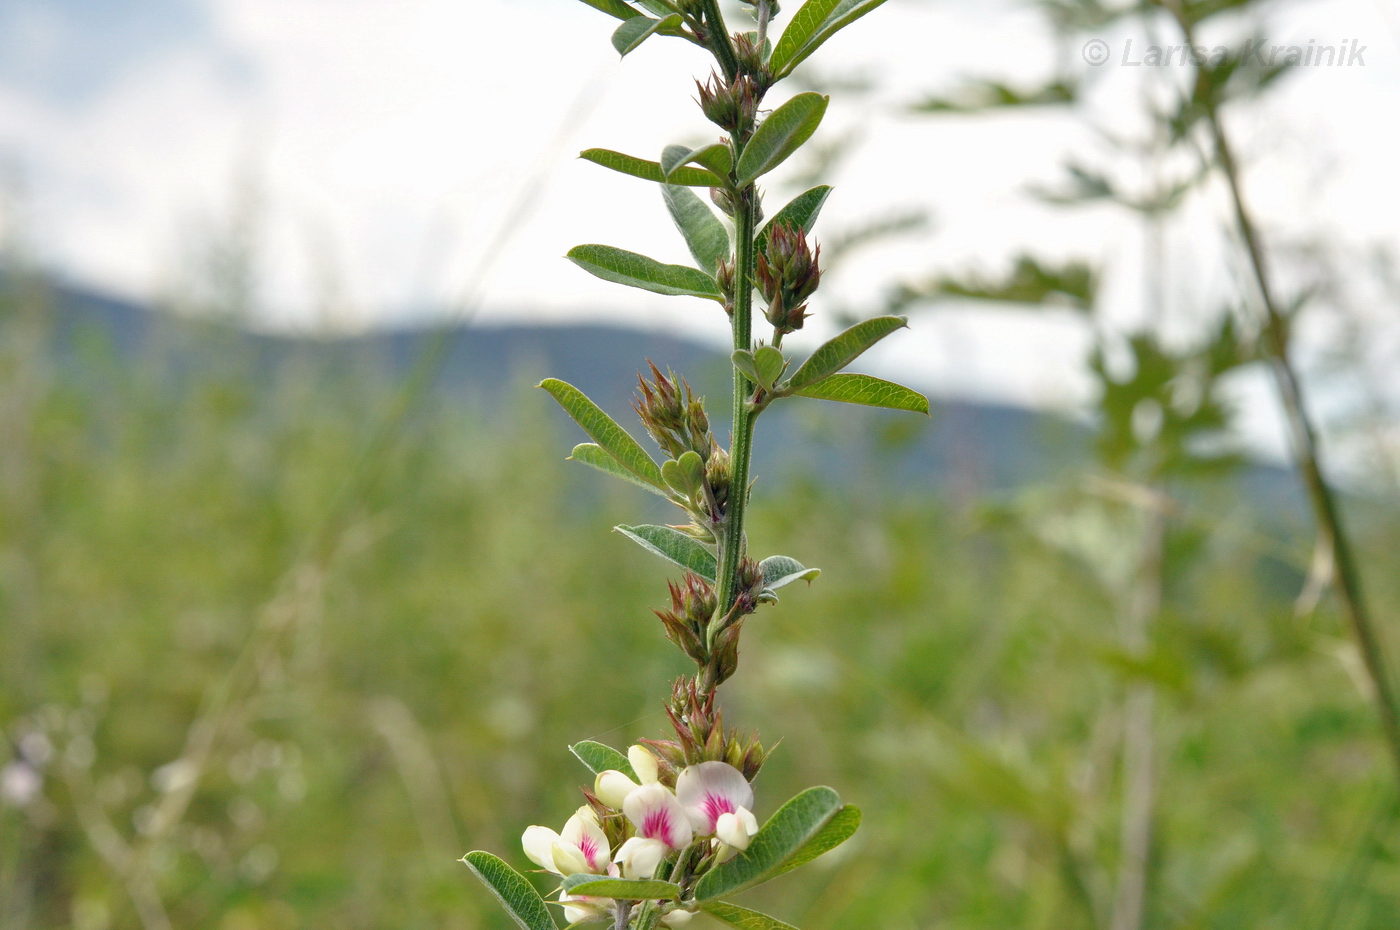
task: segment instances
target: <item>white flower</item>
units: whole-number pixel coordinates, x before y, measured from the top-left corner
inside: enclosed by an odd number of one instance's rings
[[[643,746],[633,744],[628,751],[629,762],[640,781],[640,785],[627,775],[617,770],[606,770],[595,776],[594,795],[609,807],[621,810],[628,795],[639,787],[658,783],[659,763],[655,756]]]
[[[671,927],[682,927],[689,923],[694,916],[694,912],[678,909],[670,911],[661,918],[661,922]]]
[[[624,800],[623,811],[636,829],[636,835],[622,844],[614,858],[621,865],[624,876],[630,878],[650,878],[661,861],[670,850],[679,850],[689,845],[692,839],[692,829],[685,812],[671,791],[659,783],[652,783],[635,788]]]
[[[584,805],[570,818],[561,834],[542,826],[529,826],[522,836],[522,845],[527,856],[539,866],[562,876],[579,873],[607,874],[611,849],[593,810]]]
[[[687,767],[677,777],[676,796],[695,832],[701,835],[715,835],[723,844],[736,850],[745,850],[759,826],[751,811],[754,801],[753,789],[740,771],[724,762],[710,761]]]

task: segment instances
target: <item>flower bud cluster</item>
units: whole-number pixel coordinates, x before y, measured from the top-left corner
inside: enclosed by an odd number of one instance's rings
[[[742,738],[736,729],[725,733],[721,711],[716,705],[715,692],[703,690],[694,679],[682,678],[675,683],[667,712],[677,737],[674,741],[643,741],[663,766],[677,772],[687,766],[714,761],[723,762],[736,768],[750,781],[756,777],[766,760],[769,752],[760,744],[757,733]]]
[[[717,607],[717,599],[713,588],[708,582],[691,572],[687,572],[682,583],[669,582],[671,607],[669,611],[658,610],[654,611],[662,623],[668,638],[700,666],[706,665],[709,656],[706,641],[706,632]]]
[[[759,288],[768,304],[766,316],[778,333],[786,333],[801,329],[806,316],[806,302],[819,286],[821,274],[819,265],[820,247],[811,250],[802,227],[778,222],[769,235],[765,247],[756,257],[756,277]]]
[[[705,83],[697,82],[698,102],[706,118],[726,131],[737,136],[750,130],[755,120],[763,90],[754,78],[742,73],[730,82],[718,73],[713,73]]]
[[[634,401],[634,407],[648,432],[669,459],[661,468],[663,480],[675,494],[674,500],[691,516],[692,525],[686,528],[692,535],[707,542],[715,540],[715,529],[723,519],[730,492],[731,475],[729,454],[720,448],[712,433],[702,400],[694,396],[687,382],[671,373],[666,375],[650,362],[651,380],[639,375],[639,395]]]

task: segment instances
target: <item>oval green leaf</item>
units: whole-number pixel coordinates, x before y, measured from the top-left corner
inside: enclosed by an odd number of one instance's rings
[[[637,15],[623,22],[612,35],[612,45],[624,57],[639,46],[659,30],[678,28],[683,20],[678,14],[673,14],[661,19],[656,19],[643,15]]]
[[[691,187],[710,187],[725,186],[726,182],[718,176],[705,169],[686,166],[676,168],[668,177],[664,175],[660,163],[606,149],[595,148],[582,151],[579,157],[615,171],[645,180]]]
[[[837,793],[828,787],[815,787],[802,792],[780,808],[754,836],[747,850],[702,877],[695,886],[695,899],[705,902],[755,886],[815,858],[848,838],[860,823],[858,809],[843,806]]]
[[[754,365],[757,373],[757,383],[761,384],[765,389],[771,391],[777,380],[782,374],[786,366],[786,362],[780,350],[772,346],[761,346],[753,354]]]
[[[740,156],[736,171],[740,188],[745,187],[780,164],[808,139],[819,126],[830,98],[814,92],[806,92],[797,95],[773,111],[758,128],[745,146]]]
[[[624,21],[631,19],[639,15],[637,10],[622,0],[583,0],[587,5]]]
[[[722,301],[722,295],[714,279],[704,272],[686,266],[665,264],[639,254],[604,245],[588,244],[578,246],[570,250],[566,257],[585,270],[605,280],[669,296],[692,296]]]
[[[522,930],[558,930],[557,926],[547,909],[543,900],[527,879],[496,856],[483,851],[472,851],[461,859],[499,900],[509,915]]]
[[[709,145],[694,149],[679,145],[672,145],[665,148],[659,162],[663,176],[669,178],[679,167],[690,164],[699,164],[723,178],[727,178],[733,167],[732,154],[728,145],[720,143],[714,143]]]
[[[835,374],[877,342],[894,331],[907,326],[907,317],[883,316],[860,322],[839,334],[819,347],[798,369],[784,386],[787,391],[796,392]]]
[[[827,40],[838,31],[881,5],[886,0],[809,0],[796,13],[776,45],[769,60],[769,65],[775,76],[782,77],[788,74]]]
[[[762,228],[756,238],[756,249],[760,252],[766,251],[768,239],[775,224],[785,224],[791,226],[799,226],[807,233],[811,233],[821,209],[833,188],[822,184],[799,195],[777,212]]]
[[[669,498],[663,489],[647,482],[631,472],[594,442],[576,445],[567,459],[580,462],[611,476],[635,485],[660,496]]]
[[[677,900],[681,893],[681,887],[670,882],[651,879],[634,879],[616,878],[587,874],[574,874],[565,878],[562,887],[566,893],[577,896],[600,897],[627,900]]]
[[[704,905],[702,909],[724,923],[741,930],[798,930],[791,925],[765,914],[725,902],[717,901]]]
[[[604,744],[588,740],[569,746],[569,751],[595,774],[610,770],[622,772],[635,782],[639,780],[627,757],[620,752]]]
[[[902,385],[867,375],[851,373],[837,373],[797,391],[800,396],[878,407],[916,412],[930,415],[928,399],[920,393]]]
[[[717,572],[716,556],[697,540],[671,527],[651,525],[627,526],[619,525],[613,529],[651,552],[710,581],[714,582]]]
[[[793,558],[779,555],[766,558],[760,562],[764,589],[775,590],[799,580],[810,582],[820,575],[820,569],[814,568],[809,569]]]
[[[537,385],[549,392],[570,416],[600,447],[623,467],[641,480],[658,488],[662,487],[659,468],[636,440],[579,390],[566,382],[550,378]]]
[[[719,261],[728,257],[730,252],[730,241],[728,232],[723,224],[708,206],[687,187],[666,184],[661,189],[667,208],[677,228],[685,239],[688,248],[698,267],[708,274],[714,274]]]

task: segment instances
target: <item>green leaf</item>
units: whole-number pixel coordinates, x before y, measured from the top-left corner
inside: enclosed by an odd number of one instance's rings
[[[776,45],[769,60],[769,66],[775,76],[783,78],[835,33],[879,6],[885,0],[809,0],[796,13]]]
[[[800,396],[885,408],[911,411],[929,415],[929,405],[926,397],[918,392],[904,386],[867,375],[851,373],[837,373],[796,392]]]
[[[695,899],[705,902],[755,886],[807,862],[834,847],[854,833],[860,818],[857,808],[843,806],[837,793],[828,787],[815,787],[798,794],[775,813],[752,839],[747,850],[702,877],[695,887]]]
[[[821,209],[832,189],[829,185],[823,185],[813,188],[799,195],[781,209],[763,226],[756,238],[756,249],[760,252],[766,251],[768,239],[775,224],[785,224],[791,226],[799,226],[807,233],[811,233]]]
[[[461,859],[499,900],[515,923],[523,930],[559,930],[548,911],[542,898],[526,878],[497,857],[484,851],[472,851]]]
[[[764,589],[775,590],[793,582],[801,580],[811,582],[820,574],[820,569],[814,568],[809,569],[793,558],[779,555],[766,558],[760,562]]]
[[[726,182],[718,176],[707,170],[691,167],[678,167],[668,177],[664,176],[659,163],[601,148],[594,148],[580,152],[580,157],[615,171],[646,180],[691,187],[726,187]]]
[[[736,170],[740,188],[745,187],[780,164],[807,140],[819,126],[830,98],[814,92],[805,92],[797,95],[776,109],[764,120],[744,147]]]
[[[656,19],[642,15],[637,15],[627,20],[616,29],[612,36],[612,44],[623,58],[638,47],[657,31],[666,28],[675,28],[681,26],[682,18],[677,14],[673,14],[661,19]]]
[[[713,274],[719,261],[728,257],[730,250],[730,239],[725,226],[705,203],[687,187],[664,184],[661,189],[668,210],[677,228],[685,239],[689,250],[700,269],[708,274]]]
[[[750,380],[755,383],[761,383],[758,373],[755,359],[753,354],[747,350],[740,349],[734,351],[731,356],[732,364]]]
[[[658,488],[662,487],[659,468],[637,441],[580,391],[568,383],[550,378],[537,385],[549,392],[564,409],[605,452],[610,455],[623,467],[642,480]]]
[[[612,878],[589,874],[574,874],[565,878],[562,887],[565,892],[571,895],[632,900],[677,900],[681,893],[681,887],[670,882],[650,879]]]
[[[638,15],[638,11],[622,0],[582,0],[588,5],[603,12],[622,20],[630,20]]]
[[[791,925],[765,914],[725,902],[716,902],[704,905],[703,910],[725,923],[740,930],[798,930]]]
[[[575,447],[568,458],[590,466],[609,475],[628,482],[663,497],[668,497],[663,489],[647,482],[630,471],[595,443],[582,443]]]
[[[698,541],[671,527],[650,525],[628,526],[618,525],[614,530],[631,539],[646,549],[710,581],[715,581],[717,570],[716,556]]]
[[[907,325],[907,317],[881,316],[860,322],[839,334],[819,347],[798,369],[783,387],[794,392],[806,388],[838,372],[885,336]]]
[[[722,301],[723,297],[714,279],[705,273],[686,266],[664,264],[643,255],[604,245],[587,244],[574,247],[567,254],[568,258],[585,270],[602,279],[669,296],[693,296]]]
[[[715,143],[694,149],[679,145],[672,145],[665,148],[659,163],[664,177],[669,178],[679,167],[696,162],[722,178],[727,178],[733,167],[732,154],[728,145],[721,143]]]
[[[761,346],[752,354],[757,375],[756,381],[766,389],[771,391],[777,380],[782,374],[786,366],[786,362],[780,350],[772,346]]]
[[[570,746],[568,750],[595,774],[611,770],[621,772],[635,782],[639,780],[627,757],[620,752],[604,744],[589,740],[585,740]]]

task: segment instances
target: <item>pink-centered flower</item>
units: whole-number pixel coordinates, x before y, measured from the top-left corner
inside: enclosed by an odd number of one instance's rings
[[[541,826],[529,826],[522,836],[522,845],[527,856],[538,865],[554,873],[565,876],[578,873],[607,874],[611,855],[607,838],[593,810],[583,805],[567,822],[562,834]]]
[[[700,835],[714,835],[727,846],[737,850],[746,849],[752,836],[758,832],[758,825],[751,809],[755,801],[752,787],[740,771],[724,762],[710,761],[687,767],[678,775],[676,787],[676,798],[684,810],[694,832]]]
[[[623,874],[630,878],[650,878],[661,861],[669,851],[683,849],[691,843],[693,835],[691,824],[676,797],[669,789],[657,782],[640,786],[628,794],[623,803],[623,811],[635,828],[636,835],[624,842],[614,858],[622,867]]]
[[[594,793],[603,803],[615,809],[621,810],[628,795],[642,785],[657,784],[659,768],[656,756],[643,746],[634,745],[629,748],[628,755],[629,762],[640,781],[640,785],[627,775],[617,770],[607,770],[598,774],[595,780]]]

